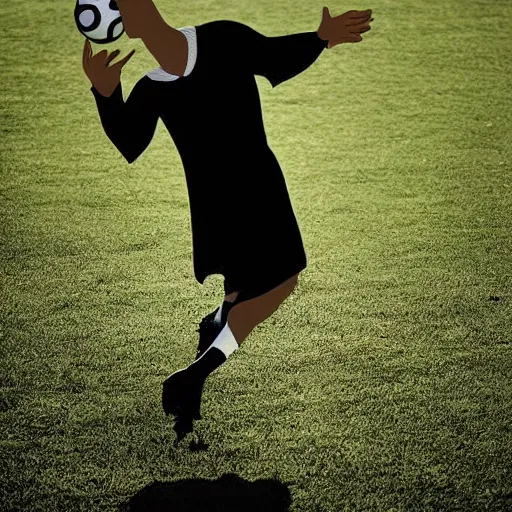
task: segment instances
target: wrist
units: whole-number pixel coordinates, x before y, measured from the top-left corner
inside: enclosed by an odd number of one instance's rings
[[[329,40],[322,34],[319,29],[316,33],[317,37],[324,43],[324,47],[327,48],[328,48],[328,46]]]

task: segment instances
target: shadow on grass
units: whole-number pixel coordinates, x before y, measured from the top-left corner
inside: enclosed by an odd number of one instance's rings
[[[249,512],[286,512],[291,504],[291,495],[286,485],[275,479],[258,480],[253,482],[245,480],[231,473],[224,475],[217,480],[197,479],[187,479],[174,482],[153,482],[134,495],[128,502],[121,505],[119,510],[123,512],[161,512],[165,511],[182,512],[240,511]]]

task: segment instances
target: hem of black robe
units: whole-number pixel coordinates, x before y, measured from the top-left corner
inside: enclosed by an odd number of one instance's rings
[[[225,281],[229,283],[228,288],[231,291],[238,291],[240,292],[236,300],[237,303],[257,297],[267,293],[303,270],[307,267],[307,259],[304,253],[303,259],[291,262],[264,269],[257,269],[246,276],[233,276],[224,270],[220,270],[200,276],[195,277],[200,284],[203,284],[207,276],[219,274],[224,275]]]

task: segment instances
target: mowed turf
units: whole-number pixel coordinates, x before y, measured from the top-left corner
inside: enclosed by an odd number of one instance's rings
[[[90,85],[82,70],[83,38],[74,26],[73,1],[24,0],[0,3],[1,225],[0,510],[117,510],[126,504],[133,510],[203,510],[197,500],[241,510],[346,511],[510,510],[512,506],[512,73],[512,3],[505,1],[447,0],[326,4],[302,1],[156,3],[168,22],[179,28],[222,18],[241,21],[269,36],[317,30],[324,4],[336,15],[351,9],[373,9],[374,22],[361,43],[341,45],[325,51],[310,69],[273,89],[263,77],[257,77],[269,143],[282,165],[308,255],[308,264],[293,295],[207,380],[197,430],[176,447],[172,421],[161,410],[161,384],[167,375],[193,361],[197,343],[196,323],[222,301],[222,276],[211,276],[202,287],[193,276],[188,196],[179,154],[160,120],[151,146],[130,166],[103,133]],[[124,37],[107,49],[138,50],[122,72],[124,98],[143,74],[158,66],[141,41]],[[230,206],[221,204],[213,215],[226,219]]]

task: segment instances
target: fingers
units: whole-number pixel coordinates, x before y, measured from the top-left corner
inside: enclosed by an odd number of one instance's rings
[[[373,21],[373,18],[371,18],[371,11],[369,14],[365,14],[361,16],[346,16],[347,20],[347,25],[363,23],[370,20]]]
[[[370,17],[372,13],[371,9],[363,11],[352,10],[347,12],[347,17],[352,18],[365,18]]]
[[[135,49],[134,48],[131,52],[113,66],[118,66],[121,70],[124,66],[133,55],[135,53]]]
[[[358,18],[356,19],[351,19],[350,22],[348,21],[344,24],[347,26],[355,26],[362,25],[370,23],[370,21],[373,21],[373,19],[363,18]]]
[[[83,54],[83,65],[84,69],[86,69],[88,65],[90,57],[92,52],[90,44],[90,41],[86,38],[84,43]]]
[[[87,38],[84,43],[83,53],[83,57],[82,62],[83,60],[83,65],[84,69],[86,68],[88,55],[87,44]]]
[[[363,24],[370,21],[373,21],[371,10],[367,11],[350,11],[338,17],[339,18],[343,17],[345,26],[349,26]]]
[[[114,50],[107,58],[105,64],[107,67],[110,63],[110,62],[118,56],[120,52],[120,50],[116,49],[118,50]]]
[[[371,29],[370,24],[373,20],[373,18],[369,19],[361,18],[357,19],[353,19],[354,23],[346,23],[345,26],[350,27],[352,32],[362,33],[367,31]]]
[[[366,32],[370,30],[371,30],[371,28],[368,23],[362,23],[364,24],[352,25],[350,27],[350,32],[357,34],[365,33]]]
[[[355,43],[360,42],[363,40],[361,36],[359,35],[354,34],[354,35],[343,39],[342,43]]]

